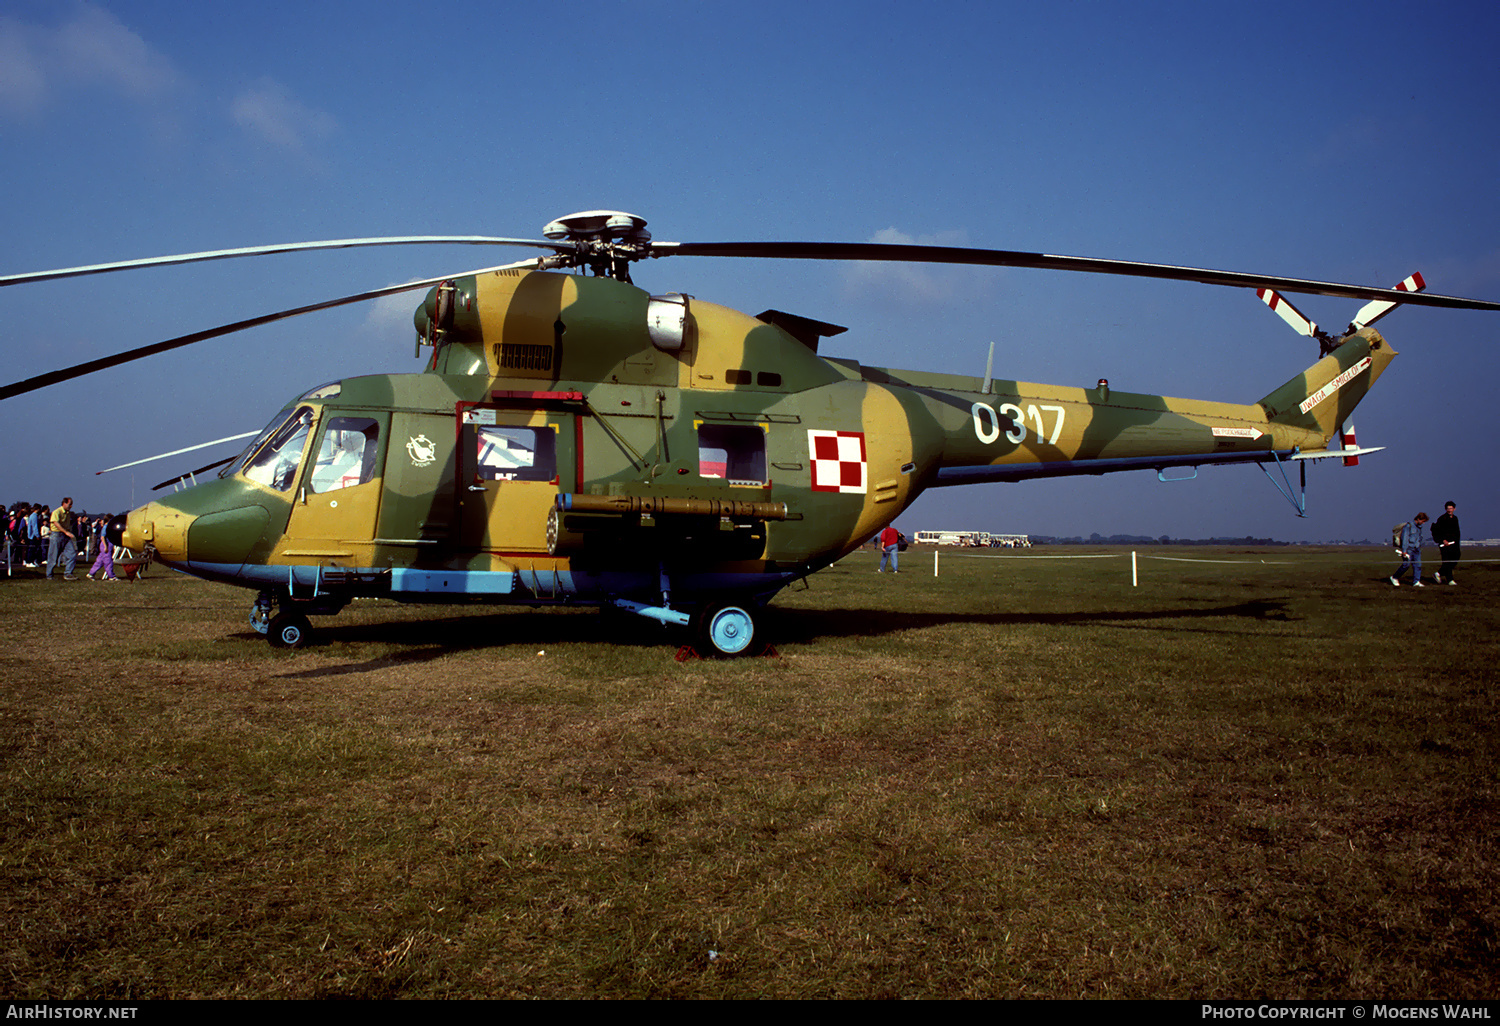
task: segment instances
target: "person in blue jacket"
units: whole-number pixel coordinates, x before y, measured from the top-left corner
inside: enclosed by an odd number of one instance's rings
[[[1423,587],[1421,579],[1421,550],[1424,540],[1424,528],[1429,519],[1425,512],[1419,512],[1412,521],[1401,526],[1397,550],[1402,558],[1402,563],[1396,572],[1389,579],[1392,586],[1399,586],[1401,577],[1411,567],[1413,574],[1413,587]]]

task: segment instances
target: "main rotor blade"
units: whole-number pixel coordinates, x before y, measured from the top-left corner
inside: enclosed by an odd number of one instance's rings
[[[687,243],[653,242],[650,246],[652,256],[702,256],[962,264],[1063,270],[1189,281],[1222,286],[1277,289],[1282,291],[1461,309],[1500,311],[1500,303],[1330,282],[1149,263],[999,250],[879,243],[774,242]]]
[[[251,431],[187,447],[150,457],[145,458],[119,465],[96,472],[96,476],[122,469],[128,468],[212,446],[256,436],[258,431]]]
[[[159,490],[187,479],[193,479],[198,475],[229,463],[237,458],[238,454],[234,454],[199,468],[184,473],[176,477],[152,486],[151,491]]]
[[[409,237],[381,237],[305,242],[249,247],[147,258],[4,276],[0,276],[0,287],[28,283],[132,269],[309,250],[341,249],[380,246],[428,244],[512,245],[546,249],[556,252],[572,252],[575,248],[571,243],[510,238],[475,236],[413,236]]]
[[[31,378],[0,388],[1,400],[187,345],[303,314],[433,286],[451,279],[513,269],[534,267],[545,258],[538,257],[514,263],[453,274],[371,290],[362,293],[272,313],[144,346]]]

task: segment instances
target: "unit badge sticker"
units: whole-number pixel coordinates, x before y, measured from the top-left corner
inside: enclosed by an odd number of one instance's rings
[[[436,445],[423,434],[419,434],[408,441],[406,447],[413,465],[417,467],[425,467],[434,462],[436,457]]]
[[[863,494],[867,492],[867,462],[864,432],[808,429],[808,444],[812,470],[812,491]]]

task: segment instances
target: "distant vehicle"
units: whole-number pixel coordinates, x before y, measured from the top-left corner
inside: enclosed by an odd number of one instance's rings
[[[987,543],[980,540],[982,534],[987,541],[988,534],[976,531],[936,530],[925,530],[916,532],[913,543],[920,544],[942,546],[958,546],[975,547]]]
[[[1024,534],[999,534],[983,531],[937,530],[917,531],[913,539],[916,544],[943,546],[976,547],[1030,547],[1029,536]]]

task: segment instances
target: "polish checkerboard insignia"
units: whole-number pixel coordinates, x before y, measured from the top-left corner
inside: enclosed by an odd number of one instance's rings
[[[854,494],[866,494],[868,473],[864,433],[851,431],[817,430],[809,429],[808,443],[812,469],[811,490]]]

